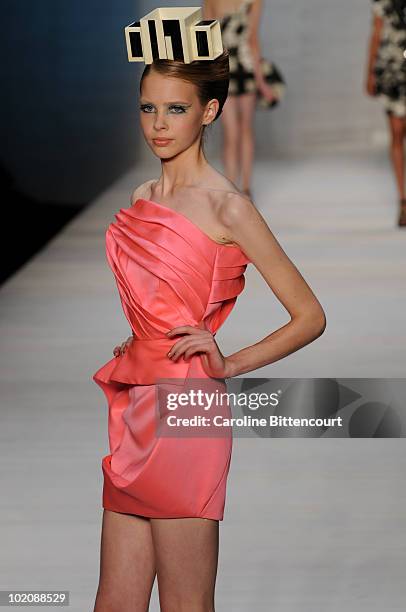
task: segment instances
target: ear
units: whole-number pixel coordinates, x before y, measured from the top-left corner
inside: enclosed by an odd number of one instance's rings
[[[219,107],[219,101],[215,98],[214,98],[207,103],[204,114],[203,119],[203,125],[207,125],[211,123],[215,118],[217,114]]]

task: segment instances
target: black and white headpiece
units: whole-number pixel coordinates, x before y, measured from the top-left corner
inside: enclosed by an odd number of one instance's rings
[[[155,9],[140,19],[126,26],[125,31],[128,58],[129,62],[144,62],[149,65],[156,59],[165,59],[178,60],[189,63],[195,60],[213,60],[223,52],[220,24],[217,19],[203,20],[201,7],[166,7]]]

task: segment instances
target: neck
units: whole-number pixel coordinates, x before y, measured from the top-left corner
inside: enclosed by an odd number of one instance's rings
[[[200,145],[200,138],[198,138],[190,147],[170,159],[161,159],[161,175],[156,185],[160,193],[160,197],[166,197],[175,195],[176,191],[183,186],[198,185],[202,180],[207,169],[209,164]]]

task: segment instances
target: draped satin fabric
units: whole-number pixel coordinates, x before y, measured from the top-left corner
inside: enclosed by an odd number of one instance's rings
[[[156,386],[160,379],[210,379],[203,367],[200,354],[174,361],[167,356],[169,349],[181,339],[181,334],[170,339],[164,334],[174,327],[185,325],[207,329],[214,335],[229,315],[245,285],[244,273],[250,260],[238,246],[219,245],[184,215],[168,207],[146,199],[138,199],[130,208],[119,210],[106,232],[106,257],[115,278],[123,309],[134,337],[125,353],[111,359],[93,375],[93,380],[100,386],[106,397],[108,409],[108,429],[110,453],[102,458],[103,482],[103,507],[109,510],[155,518],[199,517],[223,520],[227,482],[232,450],[232,436],[194,437],[157,437]]]

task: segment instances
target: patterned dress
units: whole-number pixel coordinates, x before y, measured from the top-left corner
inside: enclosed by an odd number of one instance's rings
[[[248,37],[249,16],[253,0],[243,0],[236,11],[225,15],[219,20],[223,44],[229,53],[229,61],[230,75],[228,96],[237,96],[248,93],[256,93],[256,103],[259,108],[271,109],[277,106],[285,93],[286,85],[283,75],[274,63],[261,56],[259,62],[261,71],[265,81],[273,90],[274,96],[272,101],[266,98],[257,86],[254,69],[254,61]]]
[[[383,19],[383,30],[374,69],[376,80],[376,94],[384,99],[386,113],[401,117],[406,117],[406,0],[373,0],[372,8],[374,13]]]
[[[229,52],[230,79],[228,95],[239,95],[256,91],[256,86],[252,53],[247,38],[249,13],[251,8],[252,0],[243,0],[242,4],[235,12],[224,15],[219,22],[221,29],[223,45]]]

